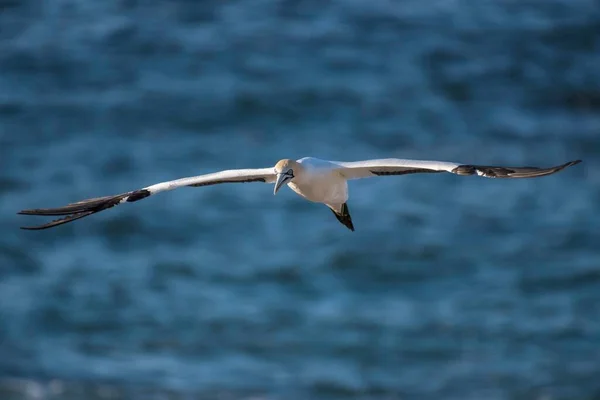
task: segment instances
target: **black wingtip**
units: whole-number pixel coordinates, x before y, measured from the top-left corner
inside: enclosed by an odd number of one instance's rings
[[[18,212],[17,211],[17,215],[36,215],[36,210],[30,209],[25,209],[27,210],[22,210]]]
[[[78,213],[70,215],[65,216],[61,218],[53,220],[45,224],[36,226],[20,227],[21,229],[28,230],[41,230],[50,228],[68,223],[77,220],[95,213],[96,211],[91,210],[89,211],[85,211]]]
[[[556,168],[556,170],[557,172],[561,170],[578,164],[582,162],[582,161],[583,160],[580,159],[576,160],[570,161]]]
[[[124,199],[128,199],[129,195],[136,195],[131,201],[136,201],[149,196],[150,192],[144,189],[138,191],[130,192],[118,195],[88,199],[73,203],[63,207],[43,209],[28,209],[17,212],[17,214],[22,215],[53,216],[57,216],[61,217],[43,225],[26,227],[21,227],[21,229],[28,230],[40,230],[62,225],[82,218],[118,205]]]
[[[511,167],[493,166],[471,165],[460,165],[452,170],[451,172],[459,175],[479,175],[488,178],[533,178],[551,175],[571,166],[581,163],[583,160],[578,159],[556,166],[545,168],[526,166],[528,167]]]
[[[32,226],[28,227],[19,227],[20,229],[25,230],[39,230],[44,229],[44,228],[36,226]]]

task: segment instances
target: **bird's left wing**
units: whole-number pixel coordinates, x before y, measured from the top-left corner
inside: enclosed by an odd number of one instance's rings
[[[386,175],[400,175],[418,173],[431,173],[448,172],[460,175],[476,175],[491,178],[527,178],[538,177],[552,174],[570,166],[577,164],[582,160],[571,161],[561,165],[547,168],[531,167],[517,167],[487,166],[449,162],[400,159],[391,158],[393,159],[381,159],[350,162],[332,162],[339,166],[339,172],[347,179],[355,179]]]
[[[22,229],[35,230],[45,229],[71,222],[126,202],[134,202],[158,193],[184,187],[196,187],[227,183],[252,182],[262,182],[271,183],[275,181],[276,175],[273,168],[264,168],[260,169],[247,169],[227,170],[209,174],[183,178],[171,181],[163,182],[140,189],[116,195],[88,199],[66,205],[62,207],[43,209],[32,209],[22,210],[17,214],[47,216],[63,216],[44,225],[29,227],[22,227]]]

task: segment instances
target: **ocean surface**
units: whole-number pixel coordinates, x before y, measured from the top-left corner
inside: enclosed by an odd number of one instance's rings
[[[592,0],[380,0],[366,1],[2,0],[0,8],[0,399],[206,399],[249,400],[359,399],[600,400],[600,44],[600,2]],[[349,207],[357,231],[346,230],[325,206],[304,201],[286,188],[273,197],[271,184],[254,183],[182,189],[121,206],[51,230],[25,232],[18,227],[46,222],[46,218],[15,215],[20,209],[59,206],[82,199],[125,192],[170,179],[234,168],[269,167],[280,159],[308,156],[344,161],[396,157],[485,164],[550,166],[581,158],[584,163],[540,179],[498,180],[437,173],[351,181]]]

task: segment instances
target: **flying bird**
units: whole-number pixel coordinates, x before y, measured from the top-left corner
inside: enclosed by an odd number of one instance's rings
[[[550,175],[581,162],[577,160],[549,168],[486,166],[448,162],[399,159],[392,158],[347,162],[330,161],[309,157],[296,160],[282,158],[274,167],[255,169],[234,169],[159,183],[140,189],[116,195],[87,199],[56,208],[22,210],[17,214],[63,217],[42,225],[21,228],[31,230],[41,230],[65,224],[127,202],[136,202],[158,193],[184,187],[198,187],[226,183],[257,182],[274,183],[274,195],[285,184],[299,195],[309,201],[324,204],[331,210],[339,222],[354,232],[354,228],[347,203],[348,197],[348,180],[380,176],[447,172],[459,175],[476,175],[488,178],[530,178]]]

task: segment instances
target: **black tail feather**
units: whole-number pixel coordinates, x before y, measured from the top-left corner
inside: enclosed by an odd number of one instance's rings
[[[334,214],[339,222],[343,224],[345,226],[352,231],[355,231],[352,221],[347,204],[348,203],[344,203],[340,212],[338,213],[337,211],[330,207],[331,210]]]

